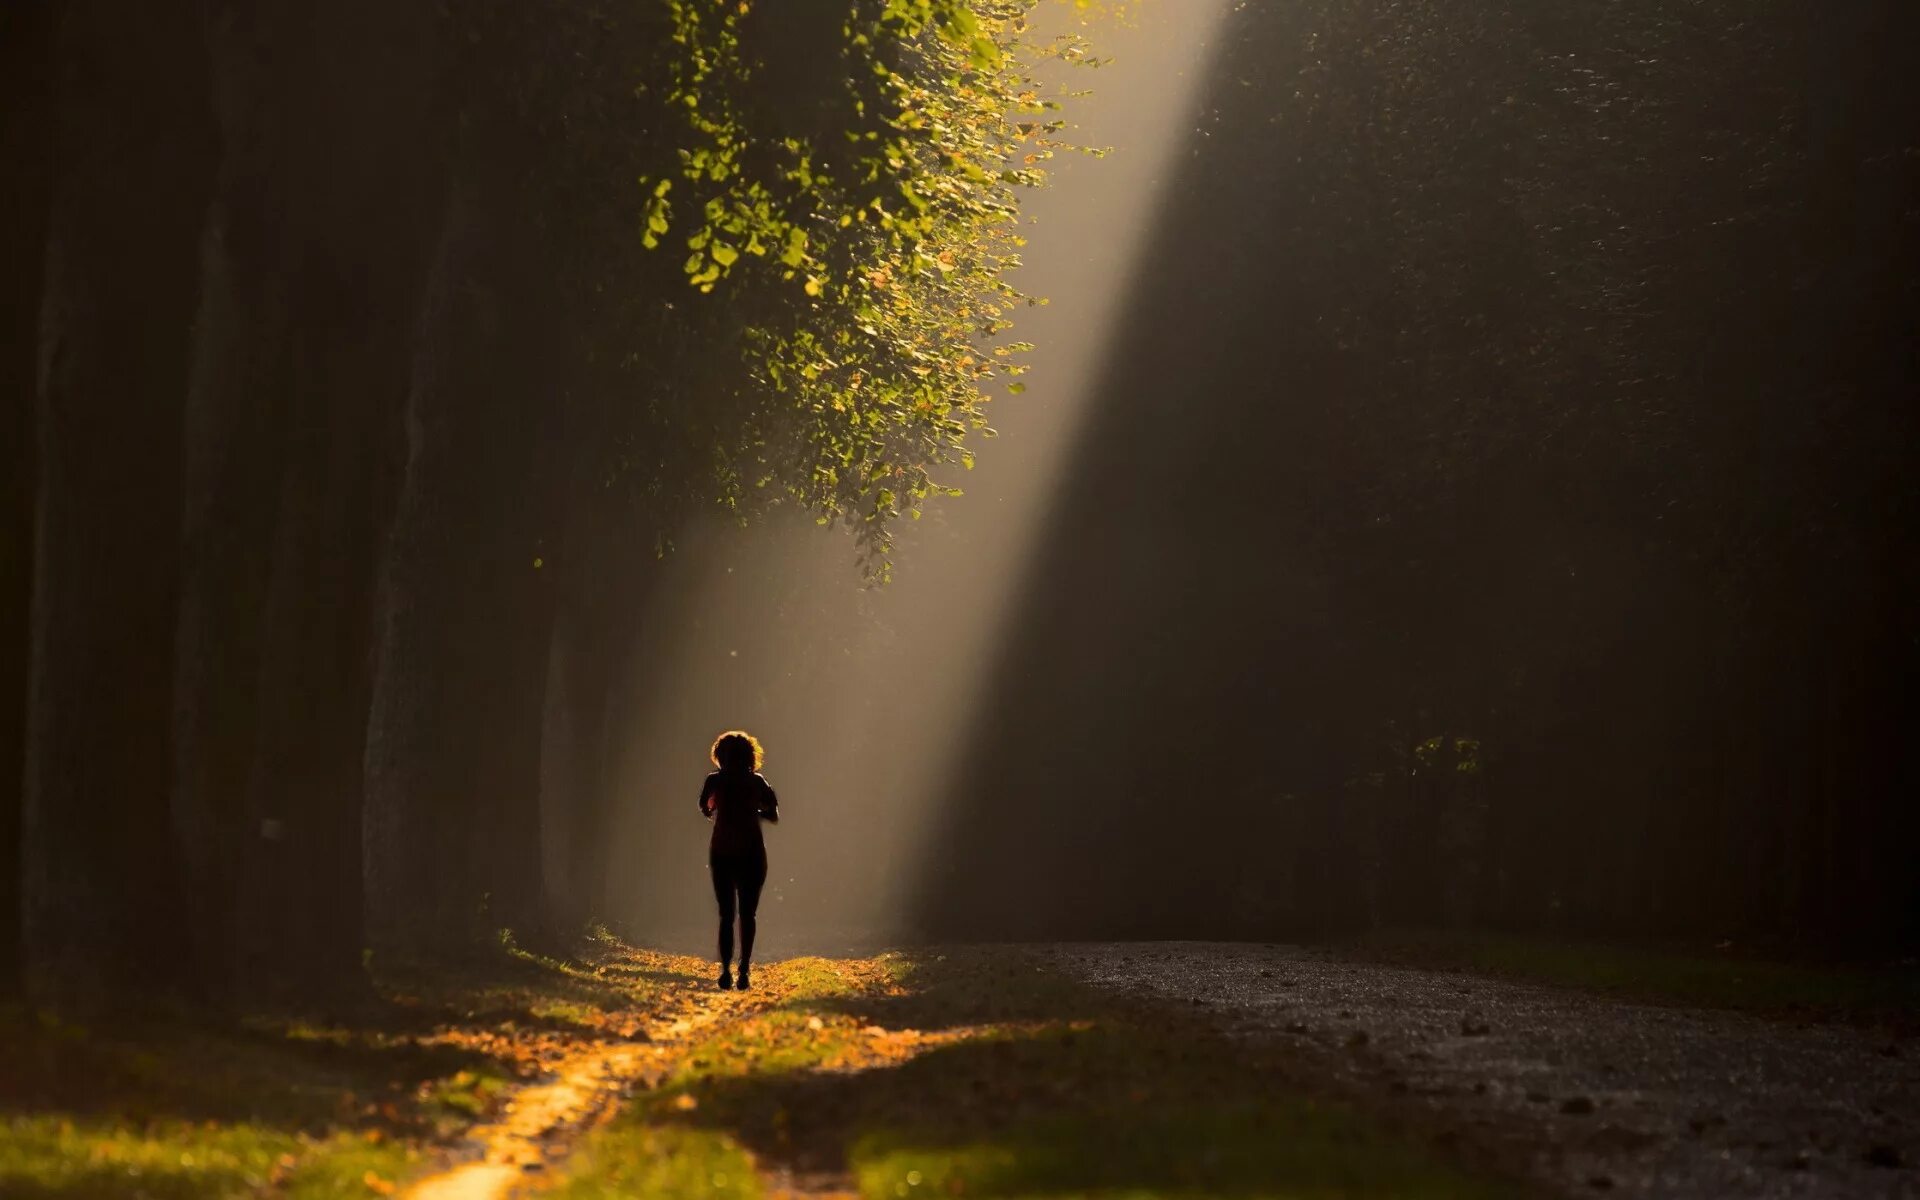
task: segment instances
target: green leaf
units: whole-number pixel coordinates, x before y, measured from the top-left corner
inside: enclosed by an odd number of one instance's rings
[[[779,260],[788,267],[799,268],[805,264],[808,236],[805,231],[795,228],[789,232],[787,241]]]

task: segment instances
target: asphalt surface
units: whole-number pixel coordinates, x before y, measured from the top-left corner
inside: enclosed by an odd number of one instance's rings
[[[1285,1039],[1299,1048],[1302,1071],[1342,1094],[1381,1106],[1558,1194],[1646,1197],[1920,1197],[1920,1041],[1870,1029],[1780,1021],[1733,1013],[1631,1003],[1581,992],[1408,967],[1360,963],[1300,947],[1180,942],[1073,945],[1049,948],[1061,970],[1103,987],[1202,1008],[1236,1036]]]

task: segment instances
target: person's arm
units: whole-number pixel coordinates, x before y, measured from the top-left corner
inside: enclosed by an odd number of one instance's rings
[[[713,794],[713,776],[709,775],[703,782],[699,800],[699,808],[702,816],[711,819],[714,811]]]
[[[771,823],[778,823],[779,819],[777,795],[771,786],[762,778],[760,779],[762,792],[758,808],[760,817]]]

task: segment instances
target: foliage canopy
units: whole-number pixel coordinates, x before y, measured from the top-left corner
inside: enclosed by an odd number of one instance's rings
[[[697,297],[720,296],[741,316],[736,348],[744,367],[717,384],[741,428],[718,446],[717,483],[722,502],[739,514],[780,497],[856,529],[868,570],[884,579],[893,523],[903,514],[916,518],[926,497],[960,493],[935,477],[949,463],[971,468],[970,433],[991,434],[984,407],[996,382],[1017,393],[1026,344],[1008,340],[1011,313],[1025,298],[1007,277],[1019,264],[1018,193],[1045,181],[1044,163],[1065,147],[1059,103],[1034,76],[1041,59],[1090,62],[1079,38],[1043,41],[1030,34],[1030,0],[860,0],[824,39],[816,16],[735,0],[664,0],[673,20],[658,100],[677,127],[675,160],[643,179],[642,243],[662,253],[686,252],[683,275]]]

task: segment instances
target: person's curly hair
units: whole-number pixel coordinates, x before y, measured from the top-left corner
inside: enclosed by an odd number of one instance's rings
[[[730,730],[722,733],[715,739],[710,750],[710,759],[717,769],[741,769],[758,771],[764,763],[764,751],[760,743],[750,734],[742,730]]]

